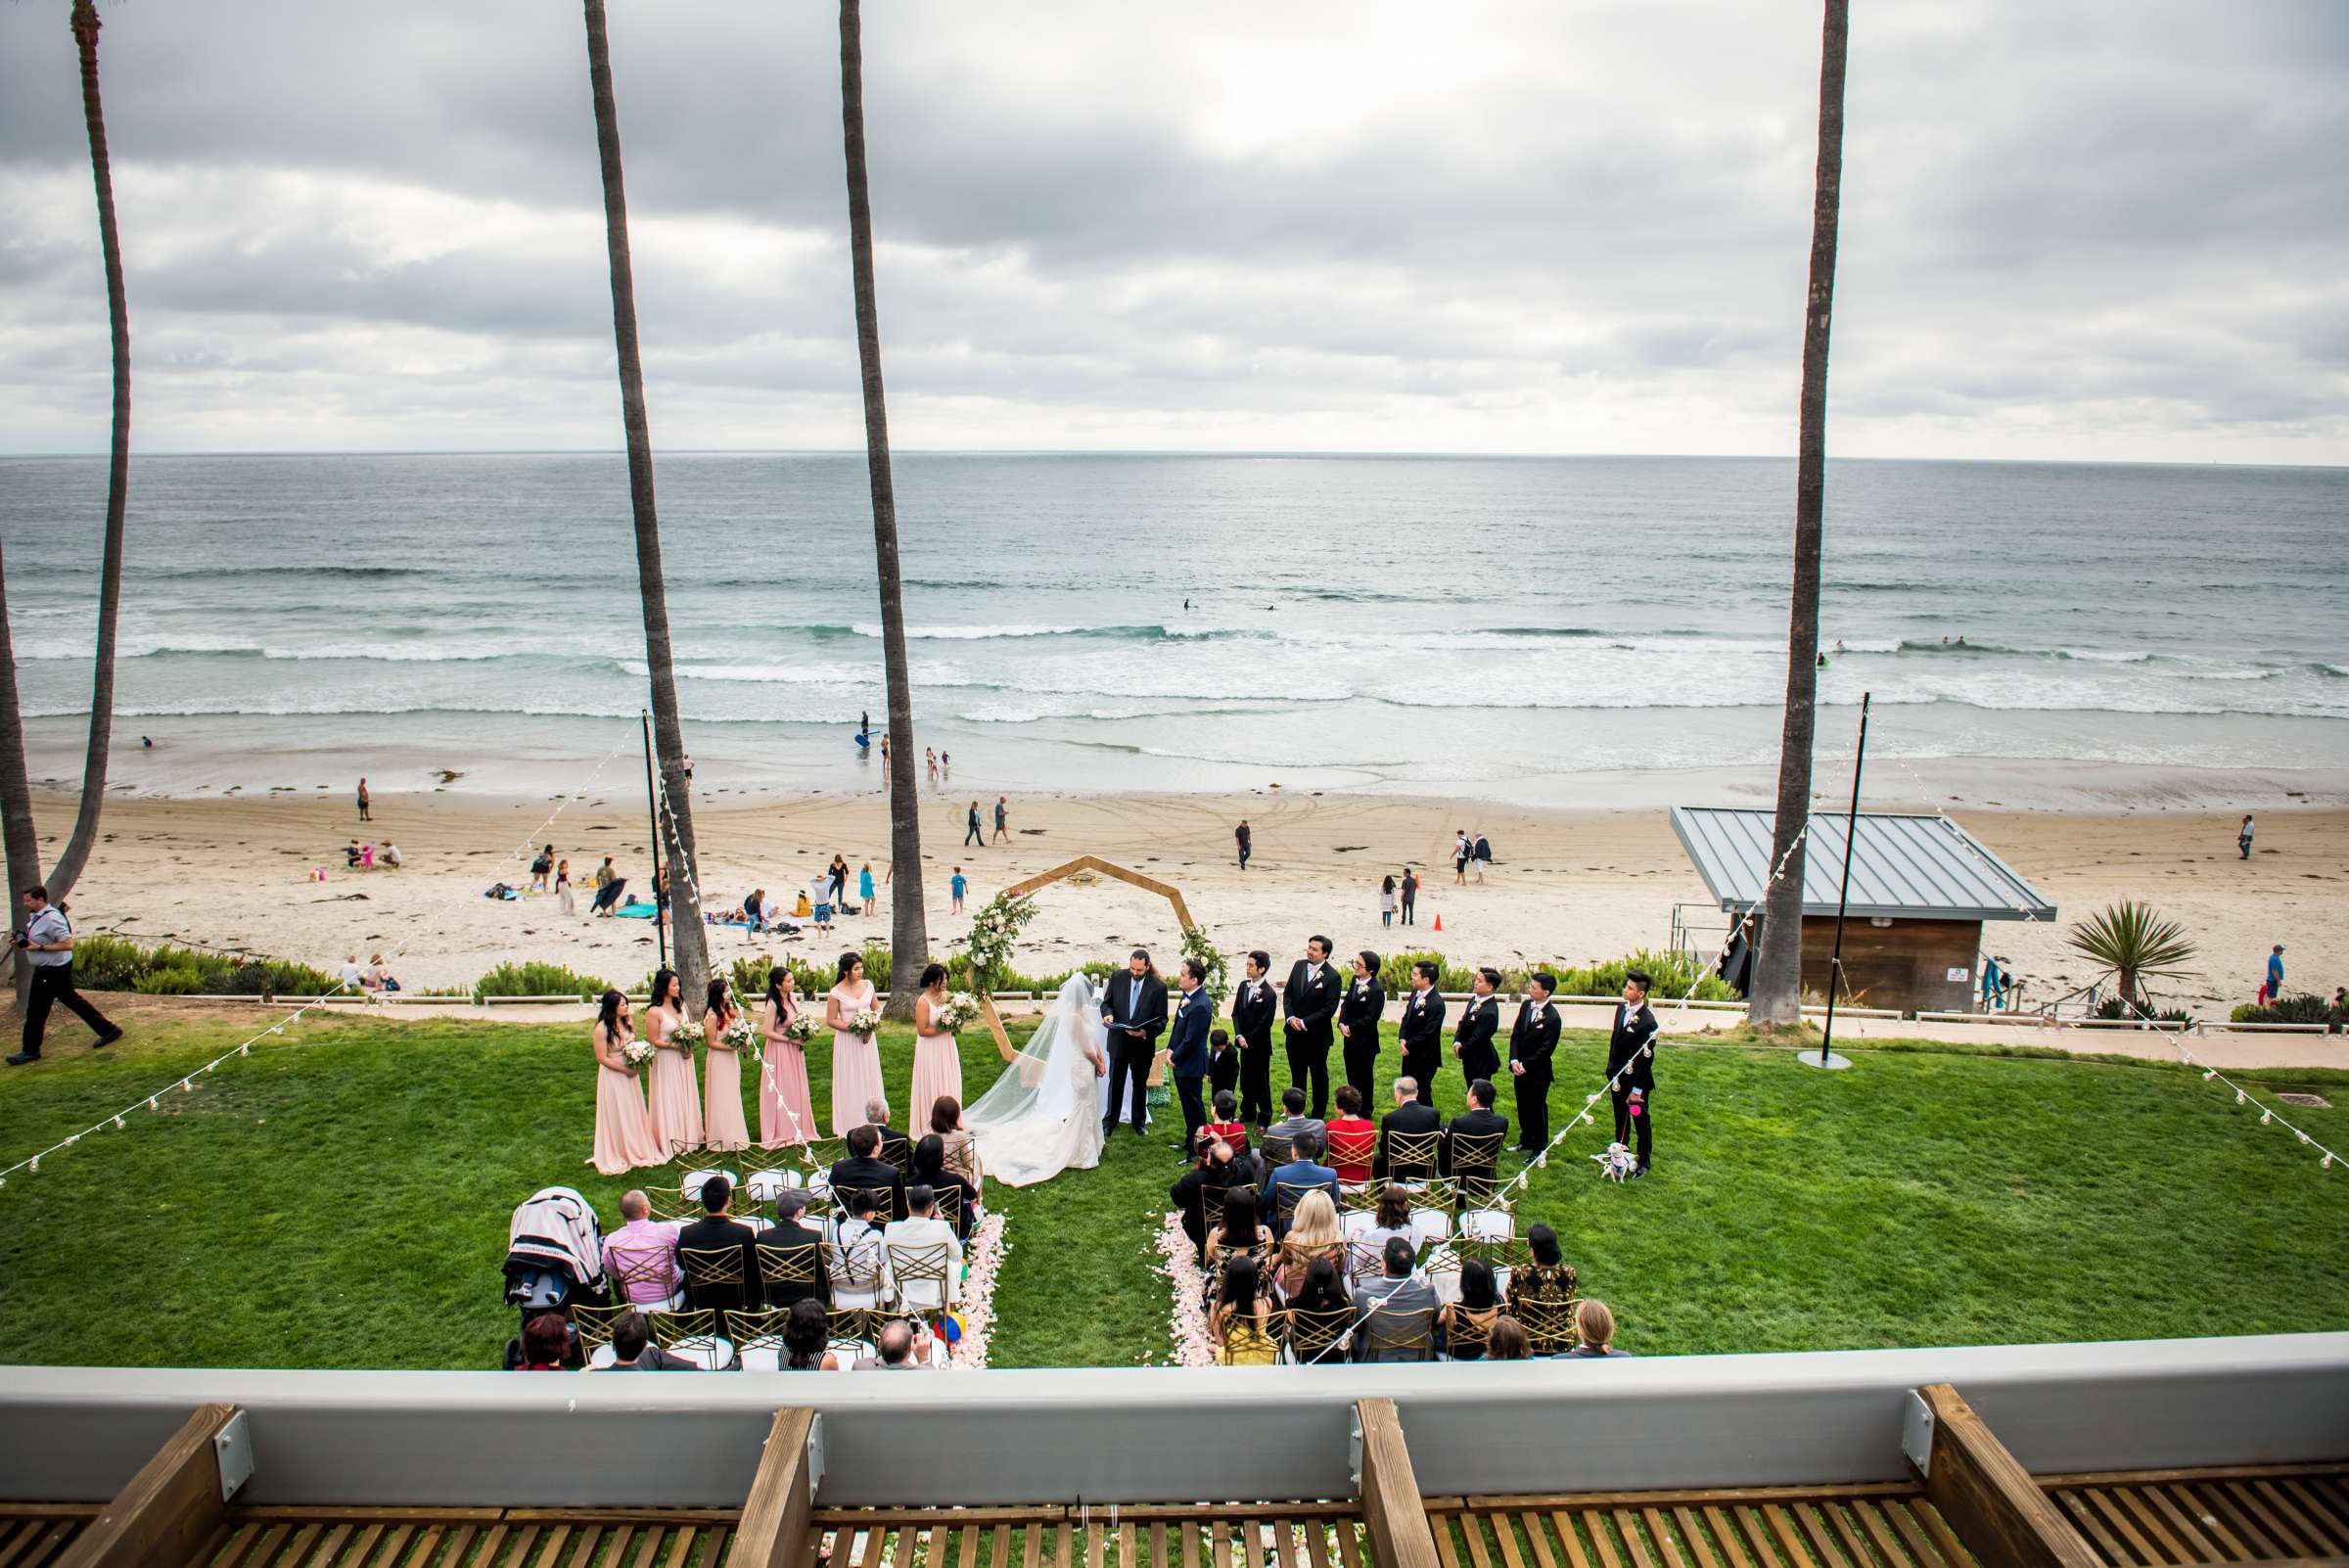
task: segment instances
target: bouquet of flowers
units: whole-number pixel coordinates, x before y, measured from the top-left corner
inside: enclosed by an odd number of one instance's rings
[[[781,1032],[783,1038],[795,1044],[805,1045],[811,1039],[815,1031],[815,1021],[809,1014],[802,1013],[791,1018],[783,1027]]]
[[[871,1035],[877,1031],[882,1021],[882,1014],[878,1006],[866,1005],[855,1010],[849,1018],[849,1032],[858,1035]]]
[[[639,1037],[631,1036],[619,1046],[619,1055],[629,1068],[643,1068],[653,1059],[655,1048],[649,1040]]]
[[[689,1053],[696,1047],[705,1043],[706,1032],[700,1024],[689,1022],[679,1025],[669,1036],[670,1043]]]
[[[723,1046],[738,1051],[754,1050],[762,1038],[761,1031],[758,1025],[746,1017],[739,1017],[725,1030],[721,1038]]]
[[[973,1024],[980,1015],[979,1003],[970,993],[957,992],[949,994],[944,1004],[934,1011],[933,1022],[939,1027],[950,1033],[957,1033]]]

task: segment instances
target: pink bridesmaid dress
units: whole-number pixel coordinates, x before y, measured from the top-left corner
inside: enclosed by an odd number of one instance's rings
[[[932,1110],[940,1096],[950,1096],[960,1103],[963,1098],[962,1079],[957,1042],[953,1034],[944,1033],[930,1036],[917,1036],[911,1074],[911,1101],[904,1109],[903,1122],[910,1127],[925,1128],[930,1124]],[[926,998],[917,1006],[928,1007]]]
[[[657,1047],[648,1072],[647,1091],[653,1131],[661,1146],[663,1160],[704,1145],[701,1099],[689,1051],[666,1043],[679,1022],[675,1015],[663,1008],[646,1009],[646,1036]]]
[[[778,1038],[780,1029],[799,1013],[796,1004],[783,1009],[778,1016],[771,1009],[766,1031],[765,1057],[759,1087],[760,1145],[767,1148],[791,1147],[813,1141],[819,1130],[813,1109],[805,1051],[800,1043]]]
[[[636,1168],[661,1163],[667,1157],[653,1131],[644,1093],[636,1076],[625,1070],[605,1066],[599,1058],[597,1073],[597,1101],[593,1148],[590,1163],[600,1176],[619,1176]]]
[[[740,1014],[722,1018],[714,1011],[705,1018],[705,1028],[708,1038],[704,1071],[705,1115],[704,1125],[708,1147],[716,1151],[736,1151],[751,1147],[741,1095],[742,1065],[739,1052],[722,1044],[723,1032]]]
[[[835,1031],[831,1068],[831,1101],[834,1136],[867,1122],[865,1108],[868,1100],[886,1098],[876,1036]],[[846,987],[836,987],[830,995],[839,1001],[842,1012],[850,1015],[861,1008],[875,1005],[877,992],[870,981],[863,982],[860,994],[850,992]]]

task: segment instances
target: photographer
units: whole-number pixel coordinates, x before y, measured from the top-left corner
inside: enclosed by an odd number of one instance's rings
[[[64,911],[49,904],[46,887],[36,886],[25,889],[21,899],[28,918],[24,930],[16,936],[15,945],[24,950],[31,969],[29,992],[26,999],[22,1050],[6,1058],[9,1066],[24,1065],[39,1060],[46,1020],[53,1003],[61,1003],[96,1032],[95,1047],[104,1047],[122,1038],[123,1032],[79,995],[72,983],[71,965],[74,938]]]

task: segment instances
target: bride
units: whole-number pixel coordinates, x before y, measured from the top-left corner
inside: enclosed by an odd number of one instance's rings
[[[1040,1024],[990,1090],[965,1110],[964,1119],[990,1177],[1016,1187],[1041,1182],[1068,1169],[1090,1169],[1098,1164],[1104,1141],[1094,1084],[1107,1070],[1098,1005],[1083,975],[1066,982]]]

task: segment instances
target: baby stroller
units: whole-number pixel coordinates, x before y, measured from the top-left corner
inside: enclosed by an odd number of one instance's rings
[[[545,1312],[556,1312],[568,1318],[575,1304],[607,1305],[609,1298],[599,1219],[590,1204],[572,1187],[550,1186],[541,1189],[515,1209],[510,1222],[509,1251],[503,1267],[506,1300],[519,1310],[519,1325]],[[509,1369],[520,1364],[520,1336],[507,1343],[504,1362]],[[568,1364],[584,1364],[575,1328]]]

